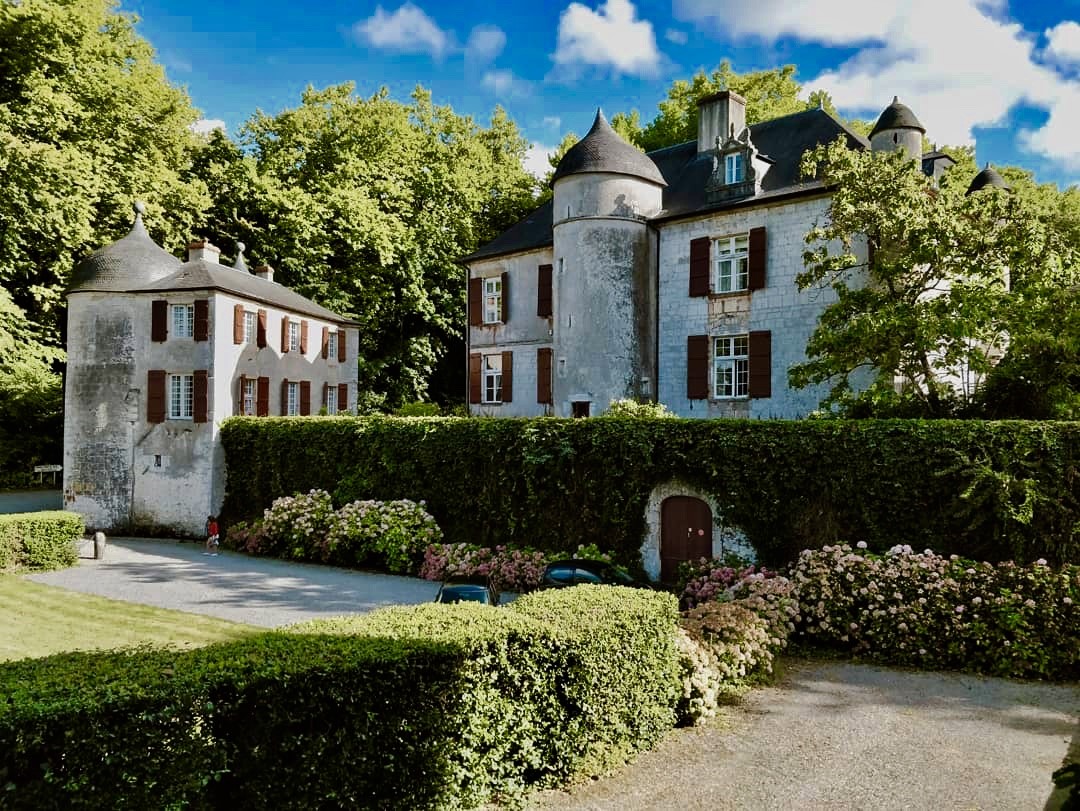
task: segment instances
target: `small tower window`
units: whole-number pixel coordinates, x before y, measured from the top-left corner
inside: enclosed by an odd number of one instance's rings
[[[732,153],[725,156],[725,184],[733,184],[742,182],[744,178],[744,166],[743,155],[740,153]]]

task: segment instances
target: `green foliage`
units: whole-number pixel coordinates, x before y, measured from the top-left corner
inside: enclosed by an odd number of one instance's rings
[[[628,418],[647,419],[672,418],[677,417],[661,403],[645,402],[639,402],[629,399],[613,400],[608,410],[601,416],[615,418]]]
[[[394,410],[394,416],[405,417],[431,417],[440,415],[440,409],[438,405],[434,403],[415,401],[417,402],[406,403]]]
[[[450,543],[507,544],[552,552],[598,542],[629,566],[639,560],[648,497],[656,486],[680,480],[715,498],[724,524],[742,530],[764,565],[792,561],[800,550],[860,537],[880,551],[902,542],[987,560],[1046,558],[1055,562],[1080,561],[1080,511],[1075,494],[1080,486],[1080,426],[1076,424],[967,421],[894,421],[586,420],[413,419],[373,418],[299,421],[273,418],[233,418],[222,426],[229,480],[224,513],[230,520],[247,519],[282,493],[313,487],[334,489],[337,504],[359,499],[423,498]],[[1038,495],[1028,520],[1015,500],[1021,489],[987,498],[984,509],[969,512],[964,492],[985,467],[1019,482],[1030,480]],[[277,460],[252,466],[249,459]]]
[[[73,566],[77,560],[76,541],[86,532],[82,517],[76,514],[62,511],[44,511],[40,512],[0,515],[0,570],[24,569],[51,570]]]

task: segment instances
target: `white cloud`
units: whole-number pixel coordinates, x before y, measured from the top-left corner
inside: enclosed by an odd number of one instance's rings
[[[480,83],[499,97],[521,97],[529,95],[531,91],[531,83],[516,76],[509,69],[497,69],[485,72]]]
[[[357,39],[379,49],[404,53],[427,53],[438,60],[455,47],[452,34],[440,28],[421,8],[410,2],[406,2],[392,13],[387,13],[381,5],[376,7],[374,16],[353,25],[352,32]]]
[[[549,127],[553,129],[558,129],[561,125],[561,118],[558,116],[545,116],[542,122],[545,127]]]
[[[1068,20],[1062,22],[1045,32],[1048,43],[1043,52],[1045,58],[1062,65],[1080,65],[1080,24],[1074,21]]]
[[[548,160],[549,156],[558,148],[554,145],[544,145],[533,141],[527,151],[524,161],[525,170],[541,180],[553,169]]]
[[[660,68],[661,55],[657,48],[654,31],[651,22],[636,19],[636,10],[630,0],[607,0],[595,11],[575,1],[562,12],[559,22],[556,50],[552,57],[557,66],[571,71],[584,67],[609,68],[615,73],[640,76],[655,76]]]
[[[683,31],[675,29],[667,29],[665,32],[665,39],[677,45],[683,45],[687,43],[688,39],[687,33]]]
[[[189,126],[191,131],[201,135],[209,135],[213,130],[218,129],[224,131],[228,131],[224,121],[220,119],[207,119],[203,118],[198,120]]]
[[[910,0],[904,3],[852,3],[847,0],[823,0],[802,4],[779,0],[758,0],[751,5],[739,0],[674,0],[675,16],[726,36],[751,37],[770,42],[784,36],[832,46],[863,47],[841,65],[803,82],[808,89],[825,89],[842,110],[874,117],[896,94],[914,110],[933,141],[956,144],[972,142],[974,127],[1002,125],[1017,104],[1046,110],[1048,120],[1037,128],[1018,133],[1021,146],[1073,170],[1080,169],[1080,140],[1074,136],[1080,127],[1080,84],[1036,59],[1035,35],[1004,17],[1004,6],[996,0]],[[1072,40],[1059,39],[1061,50]]]
[[[503,50],[506,43],[506,35],[499,27],[492,25],[478,25],[473,28],[471,32],[465,47],[466,58],[474,62],[483,64],[493,61]]]

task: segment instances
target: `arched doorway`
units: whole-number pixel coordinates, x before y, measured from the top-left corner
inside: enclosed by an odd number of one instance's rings
[[[661,582],[670,583],[675,581],[679,565],[686,561],[712,556],[712,511],[704,500],[688,496],[670,496],[661,503],[660,576]]]

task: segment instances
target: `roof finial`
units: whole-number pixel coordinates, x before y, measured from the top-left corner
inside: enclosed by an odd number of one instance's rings
[[[133,223],[132,230],[145,232],[145,227],[143,223],[142,217],[146,210],[146,206],[144,202],[137,200],[133,202],[133,209],[135,212],[135,219]]]
[[[990,169],[991,167],[991,165],[989,161],[986,161],[984,169]]]
[[[233,266],[237,270],[245,272],[249,272],[249,271],[244,258],[244,252],[247,246],[241,241],[236,242],[237,256]]]
[[[894,95],[893,104],[898,104],[899,102],[898,95]]]

